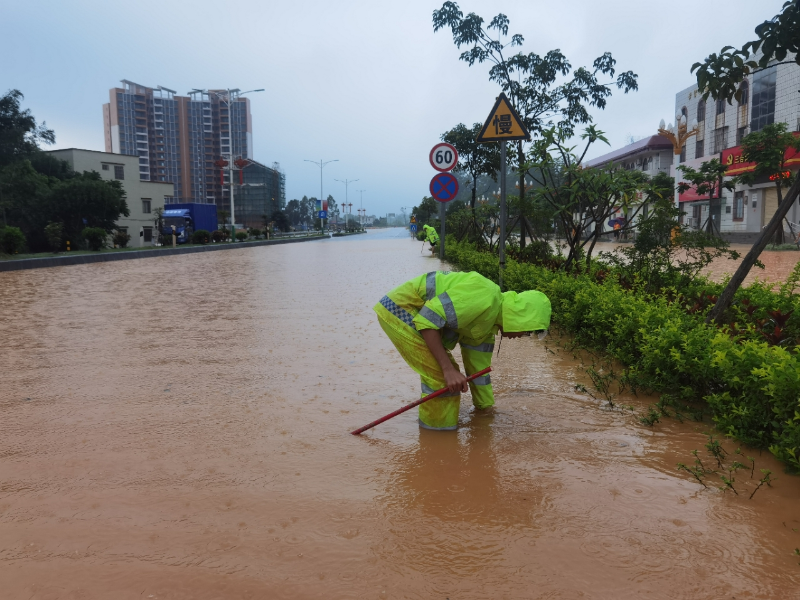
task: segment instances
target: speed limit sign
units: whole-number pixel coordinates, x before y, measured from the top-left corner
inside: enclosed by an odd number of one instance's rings
[[[434,146],[430,153],[429,159],[432,167],[438,171],[444,172],[452,170],[456,165],[458,161],[458,154],[456,149],[450,144],[442,142]]]

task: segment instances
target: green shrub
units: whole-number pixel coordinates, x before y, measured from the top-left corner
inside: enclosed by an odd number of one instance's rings
[[[795,469],[800,470],[800,349],[797,345],[800,328],[800,264],[776,293],[772,285],[757,282],[738,291],[728,324],[721,328],[704,323],[704,316],[721,287],[702,278],[684,281],[684,288],[669,287],[646,293],[646,286],[622,287],[608,264],[598,264],[597,269],[611,269],[610,275],[598,282],[597,272],[574,274],[509,259],[504,275],[505,288],[519,292],[532,288],[544,292],[552,302],[553,322],[572,335],[577,345],[605,352],[628,367],[623,377],[632,387],[663,394],[662,399],[708,408],[719,430],[755,447],[766,449]],[[477,251],[473,245],[447,237],[447,260],[462,270],[476,271],[497,282],[498,258],[493,253]],[[776,338],[776,329],[783,330]]]
[[[26,239],[21,229],[15,227],[7,226],[5,227],[0,227],[0,252],[11,255],[19,253],[25,247]]]
[[[216,230],[211,233],[211,238],[213,242],[218,243],[223,241],[228,238],[228,231]]]
[[[44,229],[45,236],[50,247],[53,252],[59,252],[63,243],[64,224],[60,222],[56,223],[50,222]]]
[[[245,241],[248,237],[248,233],[244,231],[237,231],[235,235],[236,239],[241,242]]]
[[[259,239],[262,234],[262,230],[257,228],[250,228],[248,231],[249,235],[256,239]]]
[[[90,249],[94,251],[98,251],[107,246],[107,241],[108,233],[103,228],[95,227],[85,227],[81,233],[81,237],[85,239]]]
[[[130,241],[131,237],[126,231],[118,230],[114,233],[112,239],[113,243],[120,248],[125,248]]]
[[[207,244],[212,238],[212,234],[206,230],[201,229],[193,232],[191,239],[192,243],[199,244]]]

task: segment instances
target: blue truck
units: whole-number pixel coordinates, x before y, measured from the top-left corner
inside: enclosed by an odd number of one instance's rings
[[[212,204],[186,203],[166,204],[163,214],[163,225],[162,234],[167,243],[171,243],[172,227],[175,226],[176,239],[177,243],[185,243],[191,240],[193,232],[199,230],[206,230],[211,232],[217,229],[218,225],[216,205]]]

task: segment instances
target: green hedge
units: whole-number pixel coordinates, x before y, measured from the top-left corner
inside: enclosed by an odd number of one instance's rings
[[[506,289],[517,291],[536,289],[546,294],[552,302],[554,323],[572,335],[578,344],[608,353],[626,366],[625,381],[637,388],[652,391],[682,402],[699,403],[710,411],[718,428],[728,435],[758,448],[768,448],[777,457],[795,469],[800,469],[800,355],[796,342],[800,312],[800,296],[786,285],[780,292],[771,291],[769,286],[757,283],[738,292],[730,326],[721,329],[704,323],[705,311],[714,303],[709,300],[704,308],[694,295],[716,295],[722,286],[701,279],[692,290],[665,290],[660,294],[648,295],[621,288],[612,276],[599,283],[594,274],[573,274],[551,271],[545,267],[508,261],[504,278]],[[471,245],[448,238],[447,260],[462,270],[476,271],[497,282],[498,260],[495,255],[478,251]],[[771,345],[763,337],[765,315],[776,310],[786,313],[795,310],[785,328],[791,338],[781,345]]]

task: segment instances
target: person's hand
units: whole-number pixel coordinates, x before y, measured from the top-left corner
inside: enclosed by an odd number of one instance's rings
[[[460,392],[464,393],[468,391],[468,385],[467,378],[460,372],[453,368],[451,368],[443,372],[446,385],[450,392]]]

